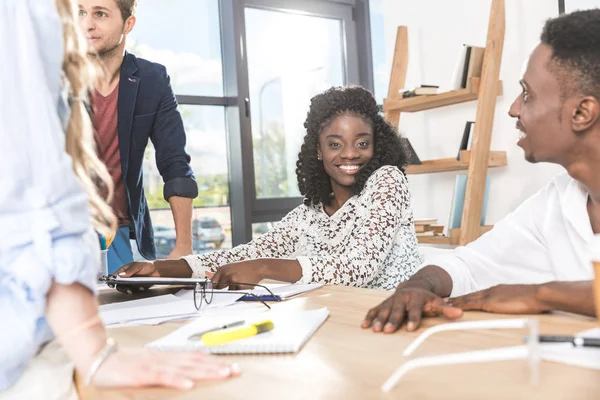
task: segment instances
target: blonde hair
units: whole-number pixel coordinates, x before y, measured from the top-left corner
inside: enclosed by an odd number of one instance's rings
[[[93,125],[89,114],[86,109],[85,104],[94,74],[94,69],[87,57],[87,48],[86,43],[77,23],[75,4],[70,0],[56,0],[56,6],[62,22],[64,45],[63,72],[69,86],[72,98],[71,113],[66,132],[66,150],[72,159],[74,172],[82,184],[88,195],[90,207],[92,223],[97,232],[105,236],[111,235],[116,228],[116,219],[110,207],[107,203],[112,198],[113,190],[112,179],[103,163],[97,156],[95,145]]]

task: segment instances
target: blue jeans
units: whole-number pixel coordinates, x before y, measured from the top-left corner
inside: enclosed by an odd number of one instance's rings
[[[107,256],[108,260],[108,273],[113,274],[124,265],[133,262],[133,255],[129,235],[129,227],[125,226],[118,229],[116,233],[115,238],[108,250]]]

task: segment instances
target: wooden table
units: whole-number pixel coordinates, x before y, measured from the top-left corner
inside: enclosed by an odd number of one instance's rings
[[[186,392],[163,389],[123,390],[103,390],[84,388],[80,392],[83,399],[352,399],[600,399],[600,372],[542,361],[540,385],[532,388],[529,383],[529,369],[525,360],[436,367],[413,370],[404,377],[391,393],[380,392],[380,386],[402,362],[401,352],[421,331],[410,333],[403,331],[391,335],[375,334],[359,327],[366,311],[388,296],[389,292],[354,288],[330,286],[319,289],[304,296],[301,307],[309,309],[325,306],[330,310],[330,317],[300,352],[294,355],[220,356],[239,363],[243,370],[241,376],[223,382],[199,383],[194,390]],[[487,330],[481,331],[440,333],[427,340],[413,356],[440,354],[522,344],[523,330]],[[124,346],[139,346],[163,336],[182,324],[171,324],[113,329],[109,332]],[[595,326],[595,322],[586,318],[567,315],[538,315],[542,334],[572,334]],[[515,317],[482,313],[466,313],[462,320],[474,320]],[[425,319],[424,327],[444,323],[444,319]],[[128,297],[113,294],[113,301]]]

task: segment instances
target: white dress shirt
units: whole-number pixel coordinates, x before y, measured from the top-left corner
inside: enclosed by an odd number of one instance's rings
[[[0,332],[0,392],[13,385],[41,345],[53,337],[45,318],[46,298],[53,281],[62,284],[82,283],[93,290],[100,259],[98,240],[91,229],[87,195],[73,172],[71,159],[65,151],[65,136],[59,115],[63,46],[61,23],[53,0],[0,0],[0,51],[3,57],[0,67],[0,317],[2,328]],[[64,304],[65,312],[69,312],[69,304]]]
[[[452,296],[458,296],[501,284],[537,284],[555,280],[564,281],[589,280],[593,279],[593,270],[587,248],[594,238],[587,209],[588,194],[582,184],[570,177],[566,172],[557,176],[543,189],[528,199],[513,212],[496,224],[492,230],[466,246],[456,248],[453,252],[431,258],[424,265],[437,265],[449,273],[453,282]]]

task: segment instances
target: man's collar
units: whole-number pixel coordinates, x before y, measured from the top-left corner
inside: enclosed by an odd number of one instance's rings
[[[134,74],[136,72],[138,68],[136,60],[136,57],[132,54],[125,51],[123,62],[121,68],[121,74],[126,76],[130,76]]]
[[[587,204],[589,195],[584,185],[575,179],[571,178],[568,184],[560,201],[563,212],[565,216],[570,222],[578,233],[586,240],[591,240],[593,233],[587,208]]]

